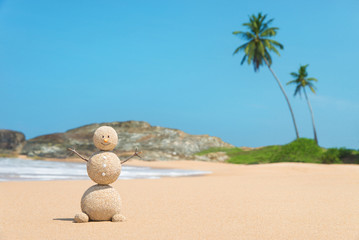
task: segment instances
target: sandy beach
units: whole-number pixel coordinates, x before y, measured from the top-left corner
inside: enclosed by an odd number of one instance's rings
[[[257,239],[316,239],[346,239],[359,239],[359,165],[324,165],[293,163],[286,163],[255,165],[241,165],[188,161],[162,162],[144,162],[131,160],[128,165],[168,168],[204,170],[213,172],[207,176],[152,179],[118,180],[113,185],[123,197],[123,213],[127,218],[127,222],[117,223],[107,222],[73,223],[73,216],[80,211],[80,199],[85,190],[94,184],[91,180],[71,181],[50,181],[4,182],[0,183],[0,240],[29,239],[153,239]]]

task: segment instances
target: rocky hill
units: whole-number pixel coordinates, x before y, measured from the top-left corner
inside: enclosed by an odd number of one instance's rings
[[[128,121],[124,122],[116,122],[96,124],[92,124],[69,130],[64,133],[59,133],[40,136],[26,141],[20,153],[33,157],[66,158],[71,154],[67,151],[68,147],[74,148],[83,155],[88,156],[97,151],[93,143],[92,138],[94,131],[99,127],[105,125],[113,127],[117,131],[119,139],[119,143],[115,150],[118,155],[123,157],[131,155],[136,147],[141,151],[144,160],[164,160],[187,159],[194,159],[193,154],[200,151],[213,147],[234,147],[224,142],[219,138],[206,135],[191,135],[179,130],[155,126],[152,126],[146,122],[140,121]]]
[[[10,130],[0,129],[0,153],[3,154],[17,154],[20,150],[25,141],[25,136],[23,133],[15,131]]]

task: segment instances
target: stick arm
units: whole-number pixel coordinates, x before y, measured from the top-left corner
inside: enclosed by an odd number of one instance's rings
[[[123,164],[132,158],[136,156],[140,158],[142,157],[138,154],[141,154],[143,152],[140,151],[139,153],[137,148],[136,147],[135,152],[135,153],[126,159],[122,161],[121,160],[121,164]]]
[[[87,162],[90,160],[86,158],[81,155],[74,149],[68,148],[67,150],[72,152],[76,154],[76,155],[82,159]]]

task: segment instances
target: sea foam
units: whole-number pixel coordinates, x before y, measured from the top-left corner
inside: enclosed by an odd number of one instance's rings
[[[85,163],[60,162],[37,160],[31,160],[12,158],[0,158],[0,181],[34,181],[57,180],[85,180],[89,179],[87,172]],[[194,176],[208,174],[211,173],[207,171],[191,170],[169,169],[158,169],[146,167],[137,167],[124,165],[121,172],[120,179],[155,179],[163,177],[173,177]]]

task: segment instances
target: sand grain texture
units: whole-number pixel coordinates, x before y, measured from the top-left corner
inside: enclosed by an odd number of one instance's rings
[[[118,180],[112,186],[120,193],[123,203],[122,213],[128,220],[119,223],[107,222],[73,223],[73,216],[80,211],[80,200],[84,191],[92,185],[93,181],[4,182],[0,184],[0,240],[29,239],[137,239],[141,240],[178,239],[242,239],[246,240],[285,239],[315,239],[336,240],[341,239],[350,240],[359,239],[359,165],[324,165],[289,163],[244,166],[240,165],[187,161],[165,162],[150,162],[130,161],[129,164],[168,168],[181,168],[213,171],[211,175],[198,177],[167,178],[147,180]]]

